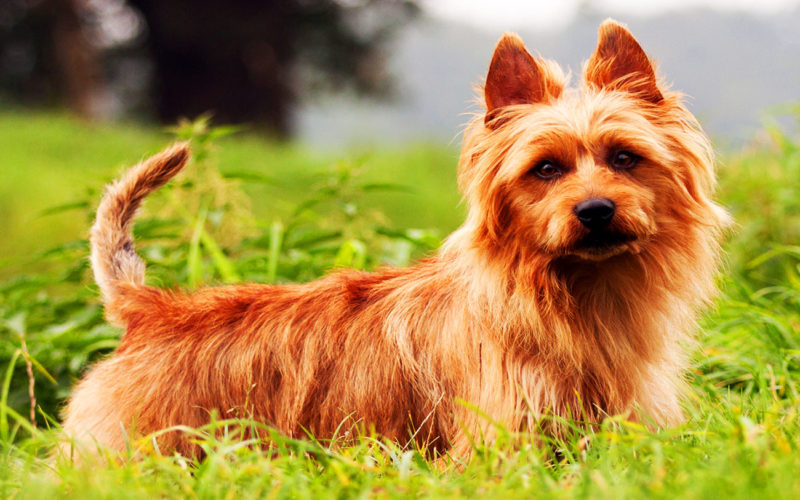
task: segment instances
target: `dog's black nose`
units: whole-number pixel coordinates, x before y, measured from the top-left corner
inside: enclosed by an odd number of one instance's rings
[[[601,229],[607,226],[611,221],[615,213],[615,204],[610,199],[604,198],[594,198],[578,203],[574,208],[574,212],[577,217],[584,226],[592,230]]]

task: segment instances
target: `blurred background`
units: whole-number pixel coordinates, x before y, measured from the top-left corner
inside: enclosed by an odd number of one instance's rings
[[[280,1],[154,0],[0,0],[0,277],[39,266],[37,257],[54,245],[74,242],[78,255],[103,185],[127,166],[160,149],[176,136],[195,139],[210,168],[189,168],[206,176],[202,193],[221,192],[226,182],[241,184],[230,199],[250,201],[224,217],[227,200],[209,208],[224,250],[233,253],[242,237],[263,234],[275,218],[287,224],[306,206],[315,186],[340,202],[322,215],[340,214],[339,222],[361,220],[368,211],[371,227],[418,228],[445,236],[464,219],[455,179],[460,133],[476,107],[474,85],[483,81],[495,43],[504,31],[518,31],[532,51],[559,62],[577,83],[583,62],[594,51],[598,24],[609,15],[627,24],[673,85],[688,95],[688,105],[706,127],[719,153],[722,179],[734,186],[757,163],[759,176],[775,161],[774,146],[794,144],[800,112],[791,107],[800,94],[800,0],[681,0],[677,1],[597,0],[284,0]],[[787,159],[778,161],[771,185],[787,190],[785,196],[765,188],[762,192],[784,213],[791,214],[798,189]],[[762,160],[738,161],[747,150],[766,155]],[[240,229],[244,213],[252,214],[256,222]],[[760,221],[780,221],[762,208]],[[363,242],[372,237],[362,231],[349,238]],[[741,191],[740,200],[748,204],[755,196]],[[229,138],[232,129],[213,128],[234,123],[238,132]]]
[[[452,141],[465,121],[473,96],[472,85],[483,78],[494,44],[504,30],[520,32],[529,48],[570,68],[574,82],[595,44],[597,24],[609,15],[626,22],[672,83],[691,96],[690,106],[718,141],[750,139],[768,108],[795,99],[800,88],[800,21],[798,0],[681,0],[677,1],[595,0],[532,1],[518,0],[341,0],[223,1],[203,0],[2,0],[0,10],[0,97],[7,108],[64,108],[91,121],[173,122],[180,117],[212,112],[216,123],[242,123],[272,136],[296,138],[315,146],[346,146],[356,143],[396,143],[422,139]]]

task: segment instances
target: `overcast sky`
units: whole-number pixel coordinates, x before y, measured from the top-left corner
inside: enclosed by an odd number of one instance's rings
[[[723,10],[737,10],[765,14],[771,14],[798,6],[800,0],[422,0],[423,8],[432,16],[461,22],[493,31],[518,29],[522,27],[534,27],[540,29],[557,29],[566,25],[578,11],[580,5],[584,4],[602,12],[648,16],[670,11],[693,7],[706,7]]]

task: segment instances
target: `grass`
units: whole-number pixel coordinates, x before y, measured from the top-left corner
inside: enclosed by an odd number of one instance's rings
[[[215,420],[195,434],[209,454],[203,462],[154,452],[139,460],[79,466],[47,458],[58,431],[56,414],[71,385],[87,364],[113,349],[120,333],[103,322],[87,267],[85,234],[100,187],[122,169],[171,140],[163,132],[120,127],[99,130],[60,115],[0,115],[0,144],[13,171],[0,179],[3,241],[0,251],[6,263],[0,278],[0,495],[15,498],[137,498],[170,497],[207,498],[431,497],[436,498],[536,496],[547,497],[794,498],[800,490],[800,204],[796,195],[800,176],[800,142],[770,127],[771,140],[721,157],[720,196],[740,225],[727,244],[728,262],[716,305],[703,319],[700,346],[694,352],[686,410],[689,421],[677,428],[654,432],[613,417],[595,432],[576,431],[543,447],[530,437],[501,430],[497,442],[476,444],[476,458],[469,464],[428,461],[418,450],[402,448],[362,431],[354,441],[321,442],[274,436],[276,447],[269,452],[249,447],[236,436],[243,422]],[[196,161],[185,175],[150,199],[137,227],[137,240],[148,263],[148,279],[159,285],[245,280],[275,282],[310,280],[336,265],[370,268],[383,262],[402,265],[432,249],[463,215],[455,188],[455,152],[437,145],[418,145],[405,149],[313,154],[300,146],[268,144],[252,136],[228,135],[197,123],[183,125],[178,133],[195,137]],[[35,380],[35,429],[30,418],[29,371]]]
[[[0,118],[0,145],[6,166],[0,180],[0,235],[0,266],[0,277],[8,277],[31,264],[30,256],[56,244],[84,237],[91,222],[92,212],[86,208],[95,204],[102,187],[129,166],[164,147],[174,137],[163,131],[122,126],[102,128],[60,114],[2,114]],[[219,137],[213,162],[224,175],[242,177],[254,212],[266,218],[285,218],[293,212],[298,199],[302,199],[311,184],[320,181],[320,172],[329,172],[334,166],[361,171],[358,177],[365,183],[373,183],[376,189],[363,195],[364,207],[373,207],[398,227],[435,228],[445,235],[461,222],[464,212],[455,183],[457,151],[432,144],[416,144],[409,148],[318,153],[297,145],[272,143],[243,134],[231,138]],[[53,207],[75,208],[53,212]],[[395,189],[378,189],[391,184]]]

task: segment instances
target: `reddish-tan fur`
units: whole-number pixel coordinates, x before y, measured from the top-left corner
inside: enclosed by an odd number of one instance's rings
[[[626,29],[610,20],[601,26],[598,49],[587,64],[582,87],[569,90],[557,65],[530,56],[516,35],[506,35],[497,45],[485,86],[487,114],[476,117],[465,133],[458,179],[470,210],[466,221],[432,257],[412,267],[373,272],[337,271],[313,283],[281,286],[247,285],[201,289],[192,293],[157,289],[143,285],[143,266],[131,249],[130,222],[141,198],[177,172],[189,155],[183,144],[142,163],[111,188],[101,204],[92,234],[92,261],[110,320],[127,329],[114,356],[95,365],[78,385],[65,411],[65,431],[73,438],[122,450],[127,439],[177,425],[202,426],[213,410],[222,416],[251,417],[297,437],[307,429],[319,438],[330,437],[341,422],[351,418],[400,443],[414,439],[434,449],[469,456],[469,435],[491,438],[493,430],[484,417],[457,400],[465,400],[511,431],[529,431],[544,414],[600,421],[609,413],[635,417],[636,409],[661,426],[679,423],[686,343],[691,340],[697,311],[713,297],[720,235],[728,216],[711,198],[715,182],[710,145],[677,94],[658,84],[650,61]],[[575,204],[597,195],[613,200],[618,209],[611,226],[630,241],[590,252],[579,244],[587,233],[572,211]],[[608,167],[609,152],[624,148],[642,157],[636,168],[621,172]],[[162,435],[159,445],[190,455],[199,451],[180,431]],[[565,171],[556,181],[531,176],[530,168],[545,159],[557,162]]]

